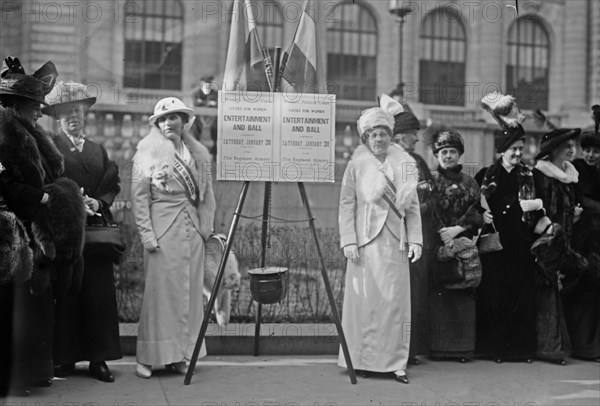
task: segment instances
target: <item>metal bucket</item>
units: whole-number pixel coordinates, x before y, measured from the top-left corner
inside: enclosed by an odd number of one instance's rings
[[[250,289],[253,300],[262,304],[271,304],[279,302],[285,298],[288,288],[288,269],[283,267],[268,267],[264,268],[259,268],[248,270],[248,274],[250,275]]]

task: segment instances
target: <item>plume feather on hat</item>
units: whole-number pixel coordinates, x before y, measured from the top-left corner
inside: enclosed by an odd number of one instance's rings
[[[536,109],[533,114],[534,124],[539,128],[546,126],[551,130],[556,130],[557,128],[544,114],[540,109]]]
[[[495,91],[494,92],[487,94],[481,101],[482,108],[489,112],[502,128],[506,129],[510,127],[516,127],[525,121],[526,116],[522,114],[518,107],[514,96],[509,95],[505,95],[499,92]]]
[[[593,113],[592,117],[594,121],[595,125],[594,127],[595,131],[596,134],[600,134],[599,130],[600,126],[600,105],[593,105],[591,109]]]

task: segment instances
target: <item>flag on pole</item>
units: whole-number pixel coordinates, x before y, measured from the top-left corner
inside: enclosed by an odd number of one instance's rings
[[[229,90],[262,91],[270,92],[270,87],[266,72],[258,34],[250,0],[234,0],[233,7],[229,41],[225,71],[223,79],[223,90]]]
[[[325,50],[323,46],[326,40],[325,35],[325,27],[322,21],[317,21],[310,15],[309,10],[313,7],[319,7],[318,1],[306,0],[304,4],[303,10],[292,44],[288,53],[287,63],[284,68],[280,88],[282,92],[313,93],[326,93],[325,68]]]

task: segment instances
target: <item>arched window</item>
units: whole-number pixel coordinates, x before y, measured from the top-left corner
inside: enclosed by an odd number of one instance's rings
[[[339,99],[367,100],[374,101],[376,93],[376,75],[378,32],[375,19],[370,10],[359,3],[344,2],[336,5],[337,9],[327,28],[327,81],[336,85],[330,90],[336,93]]]
[[[133,1],[126,3],[124,7],[125,13],[124,25],[125,41],[125,86],[154,89],[167,89],[180,90],[182,73],[183,17],[184,10],[181,1],[151,0],[153,1]]]
[[[542,25],[536,20],[529,18],[521,18],[510,26],[508,40],[508,46],[509,56],[506,68],[507,92],[516,96],[519,107],[523,109],[548,109],[549,86],[549,58],[550,50],[548,34]]]
[[[420,60],[420,102],[427,104],[464,106],[466,58],[466,36],[464,27],[457,16],[449,9],[440,9],[426,15],[423,21],[420,34],[422,54]]]
[[[280,46],[284,51],[287,44],[283,44],[284,38],[284,21],[282,12],[279,3],[271,1],[271,2],[262,3],[262,7],[253,11],[258,11],[258,15],[255,15],[258,34],[261,42],[262,47],[268,50],[273,59],[274,55],[275,47]]]

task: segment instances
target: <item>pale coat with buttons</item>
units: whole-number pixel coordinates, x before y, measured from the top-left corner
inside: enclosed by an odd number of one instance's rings
[[[210,174],[210,156],[208,150],[184,131],[182,141],[190,153],[184,153],[183,157],[198,185],[199,204],[195,205],[188,199],[184,188],[173,176],[173,157],[175,153],[174,144],[163,136],[157,128],[153,128],[150,134],[139,143],[134,168],[131,197],[136,222],[142,241],[157,241],[159,248],[154,252],[144,251],[145,288],[138,330],[136,355],[139,363],[150,365],[164,365],[183,361],[191,357],[203,316],[204,240],[212,232],[215,210],[215,203]],[[206,352],[203,344],[200,356],[204,356]]]
[[[340,194],[339,221],[341,245],[358,244],[359,258],[357,262],[347,261],[342,323],[353,365],[358,369],[379,372],[391,372],[404,371],[407,365],[409,350],[411,321],[409,265],[407,243],[422,243],[420,208],[416,190],[418,171],[414,159],[394,144],[389,147],[385,161],[381,163],[364,145],[357,148],[346,170]],[[386,180],[384,173],[391,179],[398,193],[395,204],[403,218],[399,218],[382,198]],[[345,368],[346,363],[341,349],[337,364]]]

